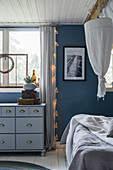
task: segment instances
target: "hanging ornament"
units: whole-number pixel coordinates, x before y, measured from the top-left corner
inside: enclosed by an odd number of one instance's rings
[[[0,70],[1,73],[5,74],[10,72],[14,67],[14,62],[12,58],[8,56],[10,55],[7,54],[0,54],[0,58],[4,58],[4,60],[8,60],[7,59],[11,60],[12,66],[11,64],[11,68],[5,71]]]

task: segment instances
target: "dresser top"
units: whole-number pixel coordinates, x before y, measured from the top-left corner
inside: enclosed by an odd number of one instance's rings
[[[42,105],[42,107],[47,105],[45,103],[41,103],[39,106],[39,104],[31,105],[20,105],[17,103],[0,103],[0,107],[3,106],[11,106],[15,107],[13,106],[19,107],[23,107],[21,106],[26,107],[41,107]]]

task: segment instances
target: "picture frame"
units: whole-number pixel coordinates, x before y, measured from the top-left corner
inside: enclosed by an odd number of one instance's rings
[[[73,80],[71,81],[80,80],[85,80],[85,58],[86,48],[81,46],[64,46],[63,49],[63,53],[64,59],[63,64],[64,62],[63,73],[64,73],[63,76],[63,80]]]

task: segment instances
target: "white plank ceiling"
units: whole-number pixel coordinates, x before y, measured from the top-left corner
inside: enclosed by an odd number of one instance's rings
[[[66,24],[70,23],[75,24],[83,24],[88,14],[88,12],[96,2],[96,0],[0,0],[0,24],[9,24],[13,23],[20,24],[24,23],[39,24],[57,23]]]

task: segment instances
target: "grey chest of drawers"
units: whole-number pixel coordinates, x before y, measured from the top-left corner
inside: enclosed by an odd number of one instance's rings
[[[44,103],[40,105],[28,105],[8,104],[0,104],[0,152],[41,152],[42,157],[43,156],[45,155],[44,138],[45,138],[44,128],[45,120],[44,122],[45,112],[45,107],[46,105]]]

